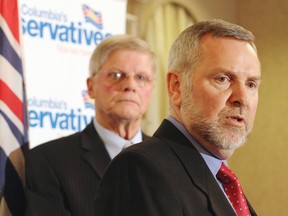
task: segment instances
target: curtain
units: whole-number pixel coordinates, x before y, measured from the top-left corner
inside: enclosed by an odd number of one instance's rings
[[[175,3],[167,2],[159,5],[155,7],[150,16],[145,24],[146,29],[145,34],[140,36],[147,41],[150,45],[152,49],[155,53],[157,57],[157,69],[154,90],[151,103],[147,113],[146,114],[143,119],[142,128],[148,135],[152,135],[158,127],[164,118],[168,116],[169,112],[168,101],[168,95],[166,85],[166,76],[168,60],[168,56],[169,50],[173,42],[180,33],[187,27],[193,23],[193,19],[191,14],[186,10],[184,6]]]

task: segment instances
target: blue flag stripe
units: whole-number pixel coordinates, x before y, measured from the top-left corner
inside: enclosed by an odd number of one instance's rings
[[[20,146],[24,144],[21,142],[25,141],[23,139],[23,135],[16,126],[8,117],[1,109],[0,112],[0,113],[3,117],[7,123],[14,136],[17,140]]]
[[[0,28],[0,39],[1,43],[0,50],[0,55],[1,55],[5,58],[6,58],[9,63],[22,75],[23,75],[22,66],[22,62],[18,55],[13,48],[10,43],[8,39],[4,33],[2,28]]]

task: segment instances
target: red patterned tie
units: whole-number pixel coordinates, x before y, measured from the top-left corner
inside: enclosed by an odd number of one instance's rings
[[[243,192],[238,179],[234,173],[222,162],[221,166],[216,176],[222,184],[227,195],[229,199],[232,204],[234,209],[236,212],[237,216],[249,216],[251,215],[250,211],[246,202],[246,199]]]

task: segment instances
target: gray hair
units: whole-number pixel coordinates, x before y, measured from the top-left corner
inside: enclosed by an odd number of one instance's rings
[[[98,72],[107,59],[108,56],[113,52],[120,50],[130,50],[138,52],[144,53],[151,56],[151,65],[153,73],[155,73],[156,69],[156,59],[155,55],[150,49],[148,43],[147,43],[143,40],[139,38],[134,37],[130,35],[113,35],[103,40],[96,48],[92,54],[89,64],[89,75],[91,76]]]
[[[213,20],[199,22],[189,27],[180,34],[177,39],[173,43],[169,53],[168,66],[169,71],[175,70],[181,73],[188,74],[189,71],[192,71],[198,60],[201,51],[199,47],[199,42],[202,37],[207,34],[210,34],[214,37],[229,37],[234,38],[238,40],[245,41],[249,43],[255,51],[257,53],[256,45],[254,43],[254,35],[249,31],[238,25],[227,22],[222,20],[215,19]]]

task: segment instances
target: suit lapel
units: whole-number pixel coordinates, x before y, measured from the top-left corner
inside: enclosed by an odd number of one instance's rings
[[[192,183],[201,189],[207,196],[210,201],[211,206],[213,210],[216,215],[235,215],[235,213],[222,191],[202,157],[194,147],[184,135],[172,124],[165,119],[159,129],[155,132],[154,136],[157,136],[167,143],[170,148],[175,154],[183,166],[190,178]]]
[[[245,196],[249,209],[252,216],[257,216],[257,214],[250,203],[246,196]]]
[[[103,142],[100,138],[94,127],[93,122],[91,122],[84,130],[82,133],[81,140],[82,156],[85,161],[86,161],[100,179],[102,177],[106,168],[110,162],[111,160],[109,155],[105,147]]]

